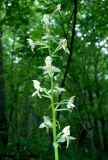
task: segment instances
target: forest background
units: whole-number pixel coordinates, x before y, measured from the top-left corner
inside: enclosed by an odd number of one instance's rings
[[[47,49],[41,48],[35,45],[32,51],[27,41],[28,37],[34,41],[46,41],[46,32],[42,17],[46,14],[50,15],[51,47],[53,51],[58,45],[60,40],[63,38],[67,39],[70,54],[65,54],[63,50],[58,51],[58,57],[55,57],[54,62],[55,66],[58,66],[61,70],[60,76],[56,76],[57,82],[60,86],[65,88],[67,92],[58,96],[62,99],[72,96],[75,96],[75,108],[72,113],[67,114],[66,112],[60,113],[58,117],[62,122],[61,126],[70,124],[72,134],[77,139],[71,142],[69,147],[67,150],[63,144],[59,150],[60,154],[60,159],[65,160],[108,160],[108,85],[108,17],[108,0],[63,0],[6,0],[0,0],[0,157],[5,159],[6,158],[22,160],[26,159],[49,160],[53,160],[53,149],[51,136],[44,130],[39,129],[39,126],[42,120],[43,115],[48,113],[48,101],[45,99],[40,99],[37,97],[31,97],[34,90],[32,80],[37,79],[45,86],[49,86],[48,80],[42,75],[42,73],[38,67],[43,65],[45,58],[48,54]],[[57,9],[58,4],[61,4],[61,10]]]

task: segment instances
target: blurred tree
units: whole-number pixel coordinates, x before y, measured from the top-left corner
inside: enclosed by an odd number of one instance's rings
[[[3,35],[2,26],[2,20],[0,16],[0,157],[1,159],[4,154],[5,152],[6,154],[6,149],[8,141],[8,133],[7,135],[8,129],[7,121],[6,112],[6,103],[5,88],[5,84],[4,75],[3,60],[3,53],[2,38],[2,33]]]

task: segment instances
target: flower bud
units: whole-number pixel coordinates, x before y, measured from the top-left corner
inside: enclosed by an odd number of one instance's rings
[[[49,16],[50,15],[46,14],[43,16],[43,20],[46,26],[50,25],[49,24]]]
[[[52,62],[52,58],[49,56],[47,56],[45,60],[45,63],[47,67],[51,67]]]

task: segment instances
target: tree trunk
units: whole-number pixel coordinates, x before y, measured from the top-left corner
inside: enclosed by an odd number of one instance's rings
[[[8,128],[6,116],[6,104],[5,89],[5,85],[3,73],[3,56],[2,52],[3,54],[2,50],[3,52],[2,43],[2,28],[0,25],[0,156],[1,156],[0,158],[4,155],[6,151],[6,147],[8,142],[8,137],[7,132]]]

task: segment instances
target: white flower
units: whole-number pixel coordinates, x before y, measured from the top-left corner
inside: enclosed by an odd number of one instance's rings
[[[49,69],[50,71],[50,73],[54,73],[57,72],[55,73],[62,71],[60,69],[54,66],[52,66],[49,68],[45,66],[40,66],[39,68],[44,70],[43,74],[49,74]]]
[[[60,11],[61,9],[61,4],[58,4],[57,7],[57,9],[55,10]]]
[[[52,73],[53,72],[59,72],[62,71],[58,68],[54,66],[51,66]]]
[[[56,8],[53,13],[53,14],[58,11],[60,12],[61,8],[61,4],[58,4]]]
[[[62,131],[65,136],[65,137],[70,135],[70,126],[66,126]]]
[[[49,15],[48,14],[44,14],[43,19],[44,22],[47,27],[49,24]]]
[[[33,96],[37,95],[36,94],[41,98],[40,92],[45,91],[45,88],[41,88],[40,83],[38,80],[33,80],[34,89],[35,87],[36,91],[31,95]]]
[[[39,128],[46,128],[47,130],[48,133],[49,128],[52,128],[52,124],[50,118],[47,116],[43,116],[44,122],[40,124]]]
[[[27,40],[29,45],[29,47],[30,45],[32,52],[35,47],[35,44],[32,39],[28,38]]]
[[[64,39],[62,41],[62,46],[65,51],[67,47],[67,41],[68,40]]]
[[[58,68],[52,65],[52,58],[49,56],[47,56],[45,60],[45,64],[47,65],[39,67],[40,68],[44,70],[44,73],[42,74],[49,74],[50,75],[54,73],[54,72],[58,72],[62,71]]]
[[[66,126],[62,131],[62,134],[58,140],[58,142],[61,142],[62,143],[66,141],[67,143],[66,149],[67,147],[68,149],[69,144],[69,140],[75,140],[75,138],[71,136],[70,135],[70,126]]]
[[[49,34],[48,33],[46,34],[41,38],[44,40],[45,40],[49,38]]]
[[[59,94],[61,94],[61,92],[67,91],[63,88],[59,88],[58,86],[54,87],[56,88]]]
[[[36,90],[40,90],[41,86],[40,88],[40,82],[37,80],[33,80],[34,87]]]
[[[74,100],[75,96],[74,96],[70,98],[67,104],[67,107],[69,110],[74,108],[76,106],[72,103],[74,103]]]
[[[62,47],[60,48],[64,48],[62,49],[69,54],[69,51],[67,47],[67,40],[66,39],[62,39],[59,43],[59,45]]]
[[[49,56],[47,56],[45,60],[46,67],[51,67],[52,62],[52,58]]]

